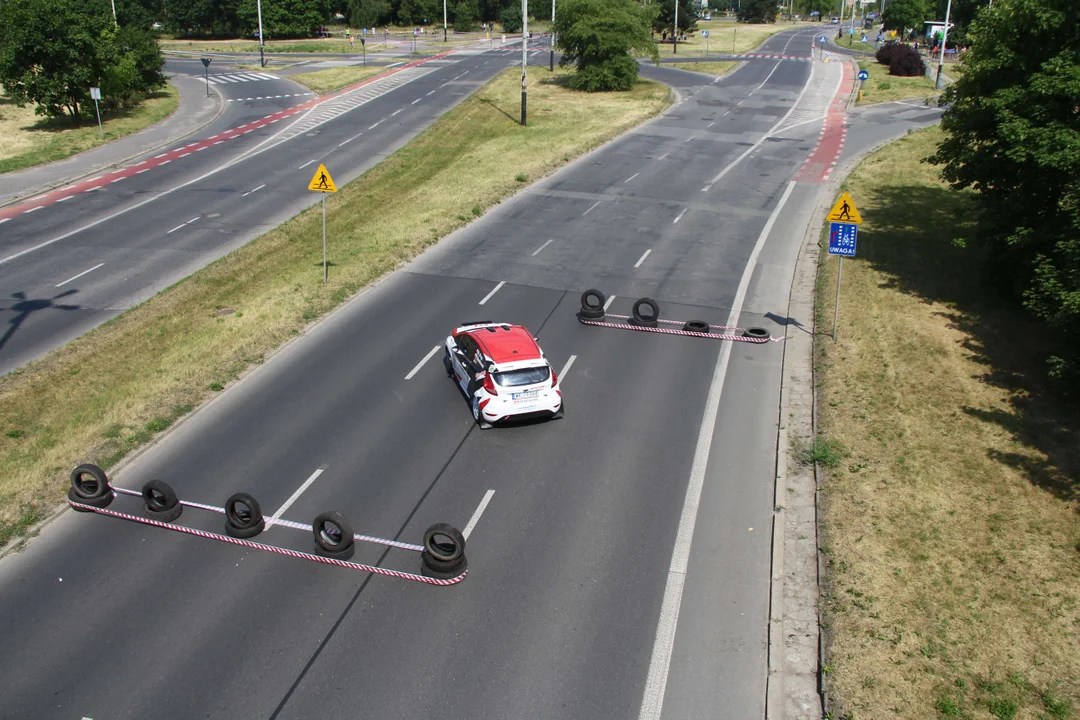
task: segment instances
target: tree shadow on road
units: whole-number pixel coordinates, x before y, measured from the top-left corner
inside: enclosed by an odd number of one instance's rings
[[[32,314],[49,309],[69,311],[81,309],[79,305],[70,305],[57,303],[56,301],[77,293],[78,289],[70,289],[50,298],[28,299],[23,291],[16,292],[11,295],[15,302],[1,309],[0,311],[16,313],[9,321],[9,326],[0,339],[0,352]]]

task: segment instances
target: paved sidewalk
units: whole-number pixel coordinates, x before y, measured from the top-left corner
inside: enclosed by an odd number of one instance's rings
[[[136,133],[62,160],[9,173],[0,174],[0,207],[101,171],[172,143],[202,128],[218,116],[224,105],[220,94],[213,91],[208,99],[203,80],[183,75],[169,77],[169,82],[179,90],[180,97],[178,109],[167,118]]]

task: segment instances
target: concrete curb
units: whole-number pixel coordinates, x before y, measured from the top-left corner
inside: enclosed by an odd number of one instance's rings
[[[124,158],[99,165],[80,174],[71,176],[59,181],[29,190],[27,195],[16,196],[4,201],[0,201],[0,208],[28,201],[40,195],[99,173],[103,170],[125,164],[139,157],[155,152],[163,147],[195,134],[220,117],[224,110],[226,103],[220,92],[214,88],[218,101],[218,109],[213,115],[197,126],[142,149],[138,152]],[[177,109],[171,114],[157,123],[151,125],[139,132],[151,129],[157,125],[168,120],[181,111],[179,103]],[[54,162],[63,162],[78,158],[77,154]],[[118,138],[111,142],[117,142],[135,136],[138,132],[123,138]],[[183,94],[181,90],[180,102],[183,103]],[[107,147],[110,143],[98,147]],[[92,152],[96,148],[84,152]],[[174,76],[168,79],[172,81]]]

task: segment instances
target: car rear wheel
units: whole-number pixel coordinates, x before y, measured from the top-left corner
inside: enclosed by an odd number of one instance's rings
[[[475,395],[472,396],[471,408],[474,419],[477,423],[482,422],[482,415],[479,403],[480,403],[479,398]]]
[[[444,350],[444,357],[443,361],[444,367],[449,378],[454,378],[454,372],[451,359],[448,352]]]

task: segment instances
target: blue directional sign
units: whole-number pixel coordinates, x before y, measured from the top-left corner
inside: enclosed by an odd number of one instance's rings
[[[708,38],[709,36],[709,31],[707,30],[703,30],[701,34],[703,36],[701,37]]]
[[[864,69],[859,71],[858,76],[859,81],[864,81],[869,78],[869,74],[867,70]]]
[[[830,222],[829,247],[828,254],[849,257],[854,257],[856,254],[856,246],[858,225],[851,223],[844,223]]]

